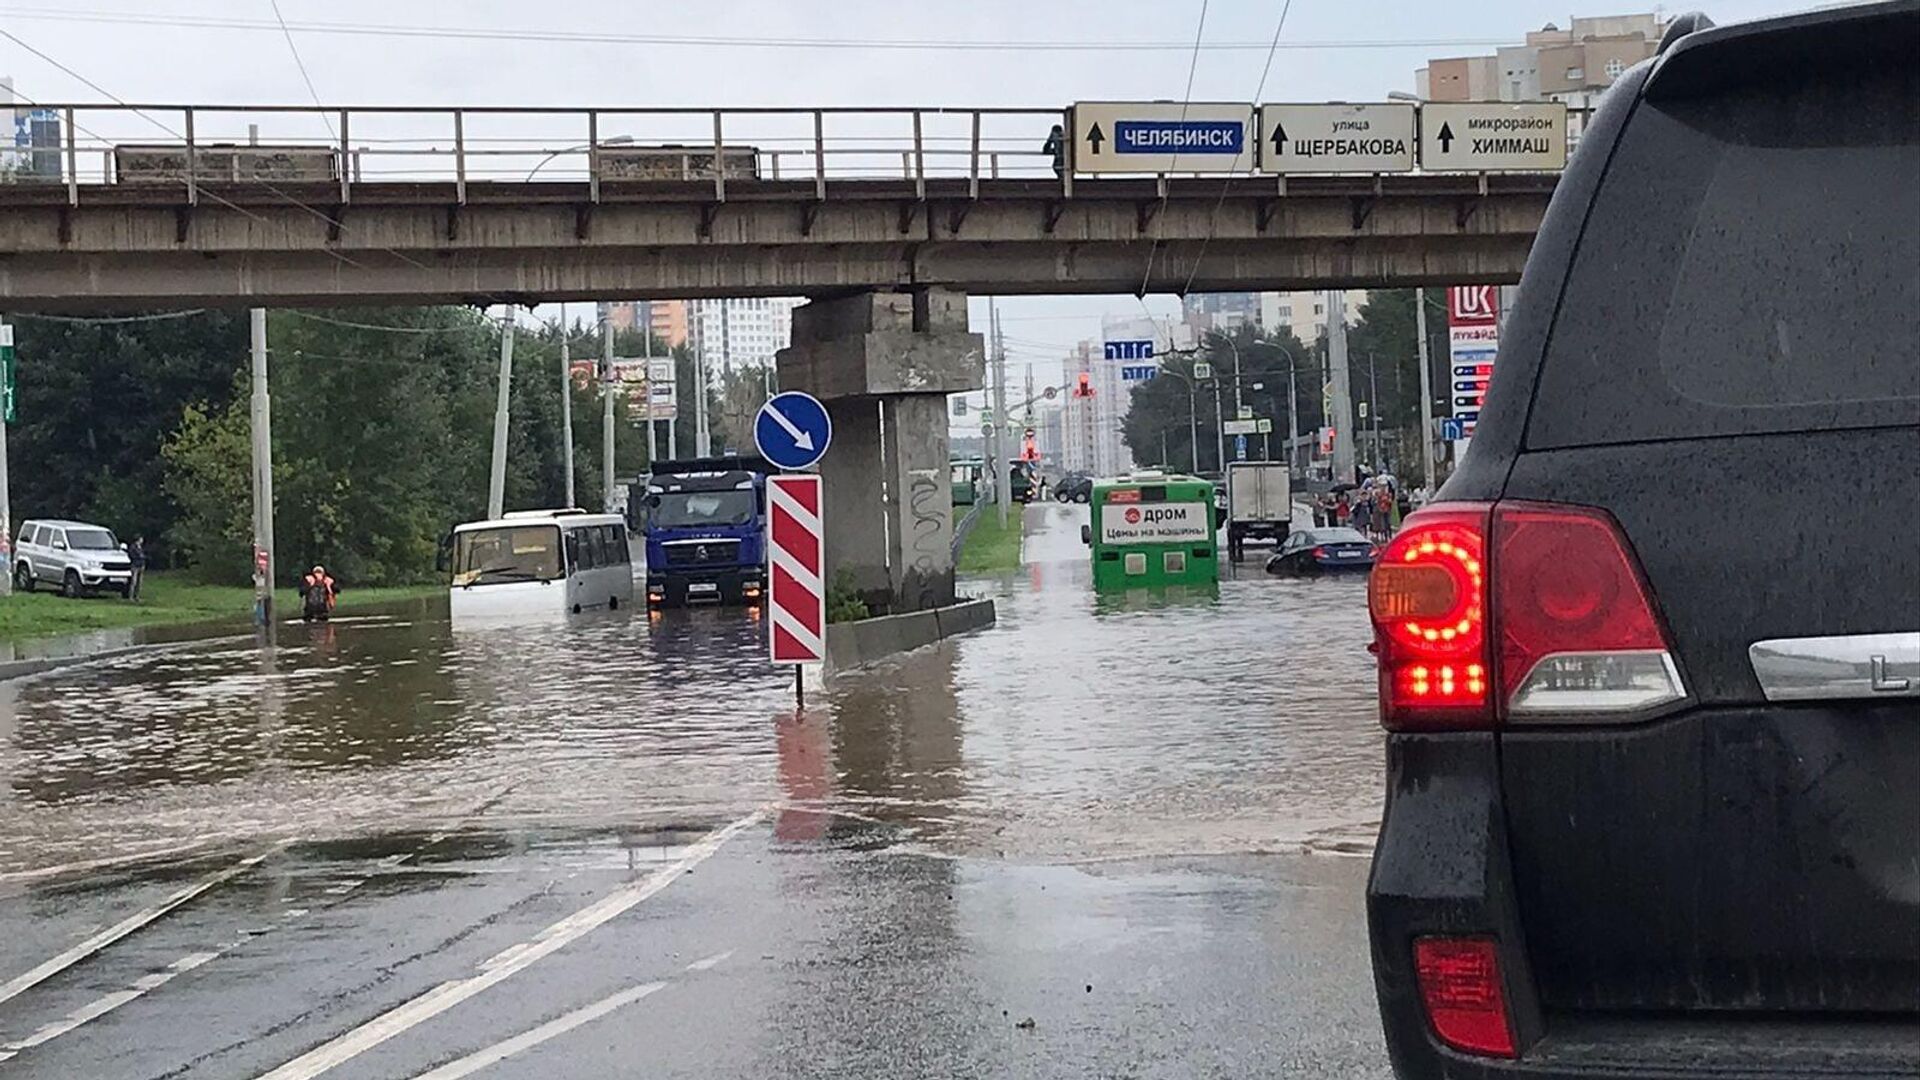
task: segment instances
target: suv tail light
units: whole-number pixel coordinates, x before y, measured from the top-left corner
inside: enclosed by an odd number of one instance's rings
[[[1369,582],[1369,608],[1375,628],[1383,721],[1391,728],[1483,727],[1491,720],[1490,673],[1486,631],[1485,546],[1489,508],[1463,504],[1425,509],[1409,517],[1402,530],[1379,557]]]
[[[1496,943],[1489,938],[1423,937],[1414,941],[1415,965],[1421,1000],[1435,1035],[1450,1048],[1475,1055],[1511,1058],[1516,1056],[1515,1038],[1505,996]]]
[[[1685,693],[1651,595],[1621,531],[1608,514],[1595,508],[1516,502],[1497,504],[1444,504],[1417,512],[1381,554],[1370,582],[1369,603],[1380,663],[1380,696],[1383,722],[1391,729],[1486,729],[1501,715],[1517,718],[1553,716],[1626,717],[1684,698]]]
[[[1506,715],[1633,713],[1683,698],[1684,692],[1648,588],[1619,528],[1604,511],[1582,507],[1503,502],[1495,511],[1494,590],[1500,646],[1498,662]]]

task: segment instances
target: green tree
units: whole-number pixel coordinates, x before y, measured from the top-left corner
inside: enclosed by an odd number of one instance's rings
[[[1122,433],[1136,461],[1158,462],[1173,470],[1215,472],[1221,469],[1214,393],[1219,395],[1219,416],[1234,419],[1236,354],[1240,400],[1253,409],[1256,416],[1274,419],[1274,431],[1268,442],[1271,455],[1280,459],[1287,422],[1287,371],[1295,368],[1296,408],[1301,431],[1309,431],[1320,423],[1321,348],[1306,345],[1284,329],[1265,334],[1254,327],[1242,327],[1231,333],[1210,331],[1195,350],[1163,358],[1163,374],[1134,388]],[[1191,400],[1187,389],[1197,360],[1211,364],[1211,378],[1195,381]],[[1263,443],[1253,436],[1251,450],[1257,456]],[[1197,426],[1199,441],[1196,456],[1192,433]],[[1227,456],[1232,457],[1232,437],[1226,438]]]
[[[170,543],[180,560],[198,565],[204,578],[218,583],[241,584],[250,579],[248,554],[252,537],[251,438],[245,408],[228,407],[212,413],[203,404],[184,405],[177,430],[161,447],[160,456],[166,467],[165,491],[179,512],[165,534],[154,534],[155,541]]]
[[[245,312],[210,311],[183,317],[134,322],[72,321],[26,316],[16,319],[19,421],[8,430],[13,504],[19,517],[74,517],[106,524],[127,538],[144,533],[157,566],[172,560],[168,540],[181,511],[165,482],[162,443],[181,421],[183,407],[200,402],[208,415],[219,415],[236,392],[236,375],[246,368],[248,340]]]

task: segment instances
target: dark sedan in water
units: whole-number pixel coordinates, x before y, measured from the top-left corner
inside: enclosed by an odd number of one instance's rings
[[[1266,570],[1270,573],[1286,576],[1310,576],[1319,574],[1371,570],[1377,555],[1377,547],[1358,531],[1345,527],[1326,527],[1293,532],[1266,563]]]

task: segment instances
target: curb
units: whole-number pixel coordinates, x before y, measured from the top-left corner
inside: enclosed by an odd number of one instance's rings
[[[891,655],[917,649],[949,637],[993,626],[997,619],[992,599],[975,599],[940,608],[829,625],[826,632],[827,670],[833,673],[854,669]]]

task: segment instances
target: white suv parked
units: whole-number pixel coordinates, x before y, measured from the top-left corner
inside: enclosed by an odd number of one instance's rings
[[[132,571],[129,557],[110,529],[76,521],[54,520],[22,523],[16,542],[12,572],[16,589],[31,592],[39,583],[59,587],[64,596],[77,598],[97,589],[110,589],[125,597],[129,596]]]

